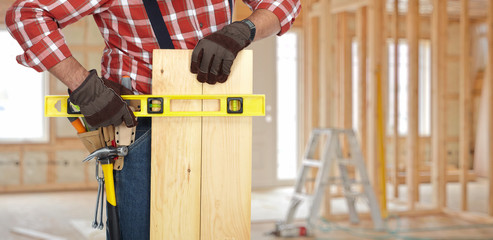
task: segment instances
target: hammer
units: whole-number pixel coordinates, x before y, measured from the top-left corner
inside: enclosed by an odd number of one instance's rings
[[[107,198],[107,216],[108,222],[107,226],[109,234],[109,239],[114,240],[120,240],[120,231],[117,208],[115,191],[113,173],[113,162],[115,157],[122,156],[126,156],[128,153],[128,149],[126,146],[114,147],[108,146],[99,149],[90,154],[83,162],[86,162],[94,158],[97,158],[97,160],[101,166],[103,171],[104,179],[106,186],[105,190]]]

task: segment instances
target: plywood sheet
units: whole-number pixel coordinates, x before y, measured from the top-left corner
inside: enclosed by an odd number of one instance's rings
[[[250,212],[251,204],[250,200],[251,188],[252,121],[251,117],[203,117],[202,140],[202,175],[201,228],[201,240],[228,239],[245,240],[250,239]],[[252,66],[252,51],[243,51],[237,58],[233,67],[232,74],[225,84],[208,85],[204,84],[203,89],[203,94],[228,94],[232,93],[245,94],[251,94],[253,77]],[[214,104],[204,103],[204,111],[215,107]],[[269,81],[275,79],[265,79]]]
[[[252,130],[252,117],[174,117],[172,118],[154,118],[152,136],[151,195],[151,239],[185,239],[196,240],[231,239],[250,239],[251,150]],[[213,85],[200,84],[189,71],[191,50],[158,50],[154,52],[153,77],[153,94],[252,94],[252,51],[244,51],[239,54],[233,66],[231,75],[226,83]],[[191,111],[211,111],[217,108],[217,101],[187,101],[172,103],[180,105],[174,107]]]
[[[190,239],[199,239],[200,223],[200,192],[201,170],[201,117],[169,117],[167,118],[153,118],[152,122],[151,171],[151,222],[150,233],[151,239],[167,239],[171,240]],[[190,51],[186,50],[155,50],[153,56],[153,94],[202,94],[202,86],[189,71]],[[203,104],[199,101],[180,102],[185,105],[179,107],[187,108],[191,111],[201,110]]]

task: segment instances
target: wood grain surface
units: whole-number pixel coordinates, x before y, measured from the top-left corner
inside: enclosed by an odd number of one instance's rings
[[[251,181],[252,122],[251,117],[172,117],[168,118],[153,118],[152,143],[151,198],[151,239],[199,239],[203,240],[222,239],[250,239]],[[199,83],[189,71],[191,50],[155,50],[153,57],[153,94],[252,94],[252,51],[244,51],[239,54],[233,66],[231,75],[226,83],[211,85]],[[173,102],[172,108],[189,111],[217,111],[217,101],[186,100]]]

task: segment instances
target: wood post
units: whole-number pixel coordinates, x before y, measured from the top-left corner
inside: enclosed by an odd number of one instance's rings
[[[415,204],[419,199],[419,191],[418,178],[419,164],[418,123],[418,97],[419,75],[419,0],[409,0],[408,5],[407,32],[409,62],[408,75],[408,138],[407,145],[406,178],[406,182],[408,193],[408,200],[411,211],[415,208]]]
[[[460,209],[463,211],[467,211],[467,188],[470,156],[470,144],[471,122],[471,99],[470,50],[471,49],[470,42],[469,17],[469,0],[461,0],[461,15],[460,26],[461,48],[461,55],[460,84],[459,92],[460,96],[460,115],[459,150],[459,168],[460,166],[459,176],[461,188],[461,205]]]
[[[378,120],[377,102],[382,96],[377,94],[384,91],[377,89],[382,87],[384,81],[383,78],[383,71],[385,48],[386,44],[384,27],[384,19],[385,5],[383,0],[371,0],[369,7],[369,27],[368,31],[369,35],[369,66],[370,76],[368,90],[369,95],[368,114],[368,132],[367,141],[368,163],[368,169],[370,180],[381,205],[384,206],[386,200],[382,189],[384,179],[380,179],[381,168],[385,166],[380,166],[379,159],[384,152],[381,152],[379,144],[383,140],[377,131],[378,127],[377,118]],[[381,82],[380,86],[377,82]]]
[[[488,30],[488,51],[487,74],[486,81],[489,81],[489,84],[484,84],[485,86],[489,86],[489,101],[488,99],[489,107],[488,130],[489,144],[488,151],[489,163],[488,170],[489,182],[488,207],[489,215],[493,217],[493,3],[489,1],[487,24]]]
[[[365,157],[365,162],[367,159],[367,94],[367,6],[358,9],[356,15],[356,35],[358,46],[358,105],[359,109],[358,124],[359,141],[360,141],[363,154]]]
[[[443,209],[446,204],[446,166],[445,143],[445,133],[446,129],[445,116],[445,103],[444,98],[446,86],[446,56],[448,15],[447,14],[447,0],[433,0],[432,27],[432,105],[432,174],[433,196],[433,204],[439,209]]]
[[[338,13],[339,25],[339,30],[341,35],[339,47],[341,51],[339,56],[342,72],[340,79],[340,91],[342,95],[340,103],[340,113],[341,117],[340,127],[346,129],[352,129],[352,68],[351,47],[352,43],[351,39],[349,35],[348,22],[348,15],[346,12]]]
[[[393,91],[394,95],[393,118],[393,160],[394,162],[392,166],[391,172],[391,176],[393,188],[394,197],[398,199],[399,193],[398,187],[399,187],[398,177],[399,151],[400,153],[399,146],[398,121],[398,107],[399,103],[398,99],[399,79],[399,38],[398,34],[399,26],[399,14],[398,10],[399,4],[399,0],[394,0],[394,17],[393,26],[394,48],[394,89],[389,89],[389,91]]]
[[[333,14],[330,14],[331,4],[332,1],[328,0],[326,1],[322,1],[320,7],[325,14],[321,14],[320,19],[321,23],[320,24],[321,28],[326,30],[321,32],[321,41],[326,44],[321,44],[321,65],[322,75],[320,90],[325,92],[323,100],[322,108],[325,108],[323,119],[321,117],[321,126],[325,125],[325,127],[335,127],[337,123],[335,114],[337,107],[334,100],[335,98],[336,87],[333,83],[337,80],[336,75],[336,71],[334,67],[335,59],[334,43],[335,29],[336,29]],[[331,215],[331,201],[330,188],[326,188],[324,193],[323,216],[326,218]]]

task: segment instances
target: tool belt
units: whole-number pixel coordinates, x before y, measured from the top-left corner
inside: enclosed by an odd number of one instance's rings
[[[79,139],[80,139],[86,148],[91,153],[98,149],[108,146],[128,146],[132,144],[135,140],[135,135],[136,127],[130,128],[126,127],[125,123],[123,123],[116,127],[112,125],[105,127],[98,128],[97,130],[81,133],[78,134]],[[114,166],[114,170],[122,170],[124,163],[124,157],[119,157],[115,161]]]

